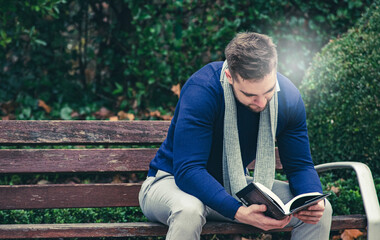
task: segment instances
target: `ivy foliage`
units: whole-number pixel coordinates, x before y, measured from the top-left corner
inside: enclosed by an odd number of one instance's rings
[[[77,208],[55,209],[20,210],[4,210],[0,211],[0,219],[2,223],[21,224],[36,224],[59,223],[99,223],[122,222],[140,222],[147,221],[146,217],[142,213],[139,207],[119,207],[115,208]]]
[[[374,173],[376,177],[380,177],[380,113],[379,109],[380,77],[380,2],[376,1],[357,23],[348,33],[326,45],[314,59],[312,64],[301,87],[308,117],[308,125],[312,153],[315,163],[342,161],[360,161],[366,163]]]
[[[172,113],[178,97],[171,91],[172,86],[183,85],[191,74],[208,62],[224,59],[223,49],[238,31],[253,31],[271,35],[278,47],[280,70],[298,85],[312,57],[330,39],[345,32],[348,26],[352,26],[366,7],[370,5],[371,0],[301,1],[258,0],[253,3],[247,0],[237,1],[230,0],[217,2],[202,0],[196,1],[184,0],[168,1],[160,0],[149,2],[134,0],[46,0],[15,1],[0,0],[0,116],[12,119],[100,119],[95,113],[105,106],[114,116],[121,111],[135,115],[140,119],[150,119],[149,112],[158,110],[163,115]],[[44,108],[41,103],[45,103],[50,108]]]

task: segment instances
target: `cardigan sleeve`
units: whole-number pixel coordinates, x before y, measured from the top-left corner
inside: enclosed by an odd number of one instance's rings
[[[173,146],[173,170],[176,183],[181,190],[198,198],[205,204],[226,217],[233,219],[238,209],[241,205],[238,201],[228,194],[224,188],[214,177],[210,175],[206,168],[211,149],[214,124],[220,102],[216,93],[211,89],[204,86],[193,84],[189,84],[181,93],[181,95],[178,112],[178,117],[175,128]]]
[[[290,188],[293,194],[296,195],[309,192],[322,192],[322,189],[319,177],[314,167],[311,156],[308,135],[307,131],[305,107],[300,94],[296,103],[287,109],[286,115],[287,121],[285,128],[279,136],[277,136],[277,142],[281,161],[290,184]]]

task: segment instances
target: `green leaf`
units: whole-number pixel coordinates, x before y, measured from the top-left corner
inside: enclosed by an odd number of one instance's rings
[[[136,82],[136,87],[142,90],[146,88],[145,87],[144,84],[140,82]]]
[[[116,82],[115,83],[115,84],[117,88],[111,93],[114,95],[115,95],[119,94],[123,92],[123,86]]]
[[[28,119],[31,115],[32,110],[31,107],[27,107],[22,110],[22,114],[24,118],[24,119]]]
[[[128,105],[128,101],[127,100],[123,100],[120,105],[120,109],[125,109]]]
[[[45,46],[48,44],[44,41],[39,39],[36,39],[33,41],[39,45],[41,45]]]
[[[71,114],[73,110],[70,107],[66,106],[62,108],[60,112],[60,115],[61,119],[66,120],[70,120],[72,119]]]

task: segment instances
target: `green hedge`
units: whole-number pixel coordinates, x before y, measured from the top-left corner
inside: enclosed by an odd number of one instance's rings
[[[353,28],[341,37],[327,44],[315,58],[301,87],[308,117],[308,124],[312,155],[316,163],[343,161],[358,161],[366,163],[371,169],[376,177],[380,177],[380,104],[379,100],[380,84],[380,2],[376,1]]]
[[[130,0],[47,0],[13,1],[0,0],[0,117],[23,119],[104,119],[121,111],[135,114],[137,118],[150,118],[149,111],[159,110],[163,114],[172,113],[178,97],[171,92],[171,87],[178,84],[182,85],[192,73],[208,62],[223,59],[223,49],[238,31],[254,31],[271,35],[278,46],[280,71],[286,75],[298,85],[312,57],[330,39],[345,32],[349,26],[353,25],[372,0],[304,1],[300,0],[286,1],[273,0],[241,1],[222,1],[217,4],[213,1],[202,0],[198,1],[181,0],[171,1],[158,0],[146,5],[146,1]],[[42,100],[53,109],[49,112],[38,106],[38,100]],[[110,110],[110,114],[95,114],[102,106]]]

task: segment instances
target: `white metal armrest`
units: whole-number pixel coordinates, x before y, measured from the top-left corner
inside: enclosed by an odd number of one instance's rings
[[[356,172],[360,190],[362,197],[366,215],[368,227],[367,231],[368,235],[367,234],[368,239],[373,240],[380,238],[380,209],[379,202],[376,191],[373,178],[370,170],[366,164],[358,162],[335,162],[331,163],[328,163],[315,166],[316,172],[324,172],[329,170],[347,168],[353,168]]]

